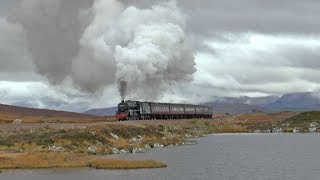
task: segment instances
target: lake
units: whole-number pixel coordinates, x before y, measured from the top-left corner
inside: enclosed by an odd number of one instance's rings
[[[237,179],[244,180],[276,180],[281,179],[283,180],[320,179],[320,134],[221,134],[217,135],[211,135],[198,139],[199,144],[195,145],[164,148],[155,149],[149,152],[142,154],[134,154],[116,155],[128,159],[150,159],[159,160],[166,163],[169,167],[162,169],[122,170],[71,169],[30,170],[10,170],[3,171],[0,175],[0,180],[106,180],[110,179],[115,180],[183,180],[189,179],[192,180],[221,180]]]

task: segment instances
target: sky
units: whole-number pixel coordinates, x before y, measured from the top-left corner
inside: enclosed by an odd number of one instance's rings
[[[207,102],[218,96],[258,96],[279,95],[295,92],[318,92],[320,88],[320,20],[320,2],[315,0],[267,0],[203,0],[199,1],[189,0],[166,1],[154,0],[67,0],[0,0],[0,103],[80,112],[93,108],[100,108],[114,106],[121,100],[120,91],[120,81],[127,81],[125,99],[149,100],[164,102],[177,102],[198,103]]]

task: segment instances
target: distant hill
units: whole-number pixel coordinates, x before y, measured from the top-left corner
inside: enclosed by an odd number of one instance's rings
[[[245,113],[249,114],[253,113],[264,112],[265,110],[264,108],[257,106],[250,105],[246,104],[228,103],[216,102],[212,102],[203,104],[213,108],[213,112],[216,113],[220,114],[223,113],[236,114]]]
[[[118,107],[111,107],[109,108],[93,109],[91,109],[82,113],[86,114],[100,116],[114,116],[116,114],[117,108]]]
[[[296,93],[286,94],[281,97],[276,101],[266,106],[266,107],[270,109],[283,110],[299,111],[314,110],[320,110],[320,97],[314,93],[306,92],[304,93]]]
[[[237,114],[248,113],[248,114],[260,112],[264,112],[268,113],[272,112],[289,111],[298,111],[320,110],[320,96],[314,93],[304,92],[306,93],[296,93],[286,94],[280,97],[276,96],[254,97],[249,97],[245,96],[239,97],[215,97],[209,102],[203,104],[214,108],[213,109],[214,113],[220,114],[222,113]],[[115,107],[110,107],[112,108],[92,109],[83,113],[88,114],[100,116],[112,116],[116,114],[117,108]]]
[[[33,116],[52,117],[92,117],[93,115],[84,114],[80,113],[69,112],[63,111],[50,110],[44,109],[39,109],[31,108],[16,106],[0,104],[0,113],[9,114],[19,115],[24,116]]]
[[[280,98],[277,96],[272,96],[258,97],[254,97],[243,96],[239,97],[215,97],[213,101],[212,102],[220,103],[235,104],[245,104],[250,105],[263,107],[268,105],[278,100]]]

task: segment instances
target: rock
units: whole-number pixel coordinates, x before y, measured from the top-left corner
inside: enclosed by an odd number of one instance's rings
[[[282,126],[285,127],[290,127],[290,123],[283,123]]]
[[[185,137],[188,138],[192,138],[192,135],[190,134],[185,134]]]
[[[268,130],[267,128],[266,133],[271,133],[272,132],[269,128]]]
[[[95,146],[92,146],[88,147],[88,152],[92,153],[96,153],[97,149],[97,147]]]
[[[183,143],[185,145],[194,145],[198,143],[197,141],[193,140],[188,140]]]
[[[283,132],[282,128],[273,128],[272,133],[282,133]]]
[[[132,151],[132,153],[144,153],[147,151],[145,149],[141,148],[134,148]]]
[[[49,146],[48,149],[50,151],[59,151],[63,150],[63,147],[62,146],[54,145],[53,146]]]
[[[261,133],[261,130],[255,130],[254,133]]]
[[[116,148],[112,148],[112,153],[115,154],[120,154],[120,150]]]
[[[152,149],[151,148],[151,146],[147,144],[144,146],[146,150]]]
[[[157,148],[164,147],[164,145],[158,143],[154,143],[153,148]]]
[[[143,137],[139,135],[138,136],[133,138],[128,142],[133,143],[140,143],[143,139]]]
[[[130,152],[127,151],[122,149],[122,150],[119,151],[120,154],[126,154]]]
[[[318,125],[318,123],[316,122],[312,122],[310,125],[310,127],[317,127]]]
[[[12,124],[19,124],[19,126],[22,122],[22,120],[21,119],[17,119],[13,121]]]
[[[119,140],[119,136],[113,133],[110,133],[110,134],[114,139]]]
[[[309,130],[310,133],[315,133],[317,131],[317,127],[310,127]]]
[[[294,128],[293,133],[299,133],[301,132],[297,129],[295,129]]]

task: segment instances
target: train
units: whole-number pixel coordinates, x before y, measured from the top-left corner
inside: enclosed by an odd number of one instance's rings
[[[121,101],[118,105],[118,110],[116,114],[118,121],[135,120],[147,120],[170,119],[181,119],[202,118],[212,118],[213,109],[210,107],[202,105],[183,104],[165,103],[148,102],[134,101],[128,100],[126,101]]]

